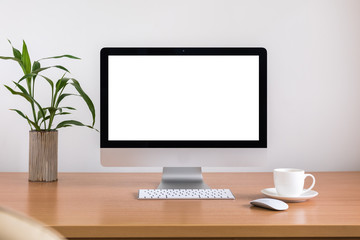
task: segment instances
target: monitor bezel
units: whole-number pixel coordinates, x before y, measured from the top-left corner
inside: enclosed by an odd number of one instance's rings
[[[261,47],[251,48],[247,47],[235,48],[133,48],[111,47],[101,48],[100,57],[100,78],[101,76],[100,87],[100,145],[101,148],[267,148],[267,53],[266,49]],[[250,141],[246,140],[199,140],[195,141],[191,140],[153,140],[149,141],[137,140],[108,140],[108,131],[109,127],[108,122],[108,57],[113,55],[250,55],[259,56],[259,140],[254,140]]]

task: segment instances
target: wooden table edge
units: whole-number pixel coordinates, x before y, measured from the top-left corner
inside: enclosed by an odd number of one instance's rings
[[[66,237],[71,238],[82,238],[86,237],[99,238],[191,238],[225,238],[248,237],[286,237],[347,237],[360,238],[360,224],[358,225],[265,225],[212,225],[155,225],[153,226],[147,225],[95,226],[51,226]]]

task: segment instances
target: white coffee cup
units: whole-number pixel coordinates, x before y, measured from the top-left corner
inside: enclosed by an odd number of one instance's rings
[[[274,169],[273,174],[275,187],[277,192],[279,196],[295,197],[300,196],[300,195],[309,191],[314,187],[315,183],[315,177],[311,174],[305,174],[305,171],[300,169],[286,168],[277,168],[279,169]],[[306,177],[308,177],[308,176],[312,177],[313,181],[311,186],[309,188],[304,190],[304,182]]]

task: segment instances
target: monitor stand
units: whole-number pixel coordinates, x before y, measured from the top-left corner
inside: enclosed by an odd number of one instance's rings
[[[164,167],[163,170],[162,179],[158,189],[207,189],[211,188],[203,181],[201,167]]]

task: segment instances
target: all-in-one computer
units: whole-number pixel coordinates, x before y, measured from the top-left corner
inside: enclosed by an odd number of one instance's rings
[[[267,51],[263,48],[102,48],[101,53],[101,161],[104,166],[129,166],[150,167],[159,166],[164,167],[163,178],[159,188],[172,189],[187,188],[196,189],[209,188],[202,180],[201,166],[224,166],[235,161],[240,161],[238,153],[246,148],[267,148]]]

